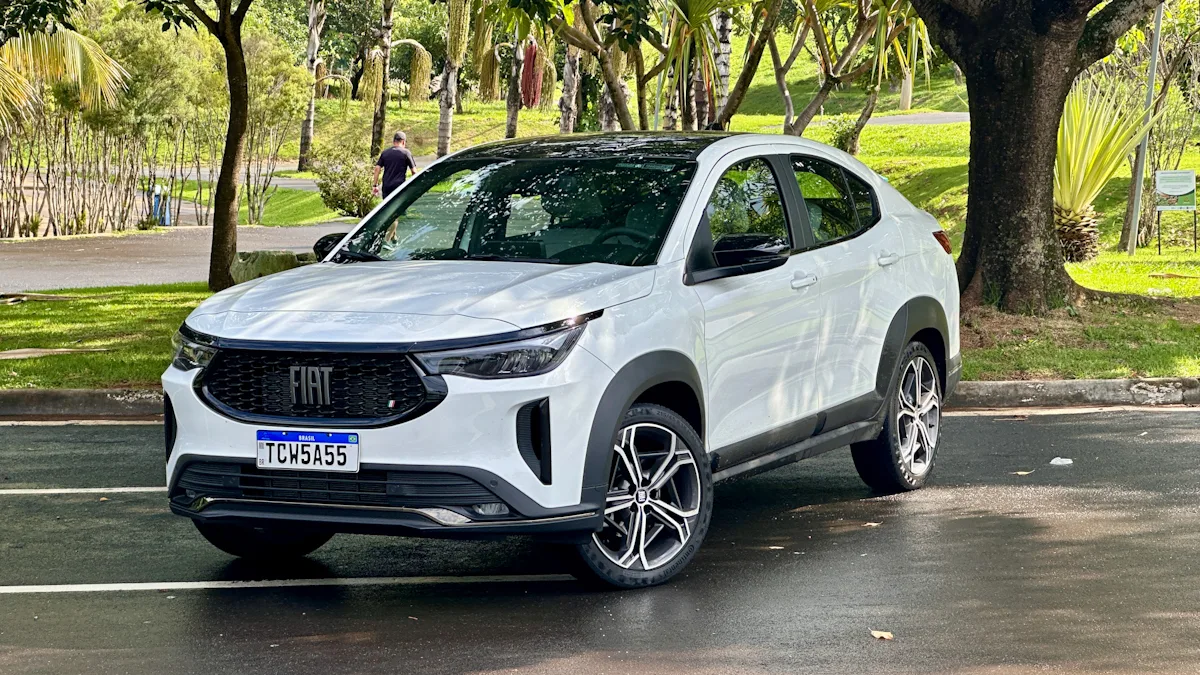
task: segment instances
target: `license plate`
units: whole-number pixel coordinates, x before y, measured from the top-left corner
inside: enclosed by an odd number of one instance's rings
[[[355,433],[337,433],[298,431],[261,431],[257,431],[257,466],[261,468],[345,472],[357,472],[359,468],[359,435]]]

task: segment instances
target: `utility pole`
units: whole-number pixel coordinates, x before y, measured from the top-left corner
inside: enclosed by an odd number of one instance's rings
[[[1146,158],[1150,133],[1148,130],[1139,146],[1132,180],[1137,181],[1137,188],[1134,192],[1131,226],[1127,244],[1127,254],[1135,255],[1138,236]],[[1155,92],[1157,66],[1161,37],[1164,4],[1158,4],[1155,17],[1155,26],[1148,70],[1148,79],[1146,95],[1145,114],[1143,124],[1147,124],[1151,118]]]

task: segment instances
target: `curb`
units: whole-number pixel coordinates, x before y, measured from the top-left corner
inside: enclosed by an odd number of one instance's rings
[[[987,408],[1101,405],[1176,405],[1183,404],[1200,405],[1200,378],[1149,378],[1144,379],[1031,381],[971,381],[959,383],[947,406],[954,408]]]
[[[0,418],[12,418],[35,419],[40,418],[73,419],[104,418],[108,419],[139,418],[161,415],[163,411],[163,395],[161,389],[17,389],[13,390],[0,390]]]
[[[1200,378],[1153,378],[1148,379],[1032,381],[971,381],[959,383],[946,407],[955,409],[974,408],[1056,407],[1110,405],[1200,405]],[[0,419],[87,419],[91,418],[114,419],[144,418],[162,415],[163,395],[161,389],[19,389],[0,391]]]

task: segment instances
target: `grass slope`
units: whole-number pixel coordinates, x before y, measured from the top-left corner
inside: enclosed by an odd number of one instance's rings
[[[341,215],[327,208],[322,201],[319,193],[310,191],[287,188],[277,188],[268,201],[259,224],[265,226],[292,226],[322,223],[339,219]],[[240,197],[239,222],[246,225],[249,221],[246,196],[244,190]],[[183,200],[196,201],[196,181],[187,181],[183,191]],[[206,183],[206,195],[210,185]]]

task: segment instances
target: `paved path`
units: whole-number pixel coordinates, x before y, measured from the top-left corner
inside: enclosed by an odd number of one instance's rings
[[[207,278],[211,233],[210,228],[182,227],[169,229],[162,233],[138,233],[125,236],[98,236],[0,242],[0,292],[15,292],[64,288],[202,281]],[[326,233],[349,231],[351,223],[332,224],[297,227],[239,227],[239,250],[279,249],[309,251],[318,238]]]
[[[874,116],[868,121],[868,125],[932,125],[970,122],[969,112],[929,112],[927,113],[920,113]]]
[[[717,489],[714,522],[703,548],[683,576],[663,587],[629,592],[593,592],[568,579],[561,549],[522,540],[482,542],[403,539],[341,535],[304,562],[261,567],[233,559],[208,546],[185,520],[168,514],[163,493],[0,495],[0,672],[10,675],[75,672],[148,674],[175,673],[331,674],[458,673],[772,673],[953,673],[958,675],[1200,673],[1196,635],[1200,602],[1200,431],[1200,411],[1151,411],[1020,417],[949,417],[943,425],[944,441],[931,486],[912,494],[874,498],[858,479],[845,449]],[[0,489],[150,487],[163,485],[159,426],[0,426]],[[200,588],[56,593],[65,584],[137,583],[198,582]],[[891,643],[871,639],[871,629],[894,632]],[[1072,467],[1048,466],[1055,455],[1073,458]],[[14,585],[43,585],[34,592],[9,593]]]

